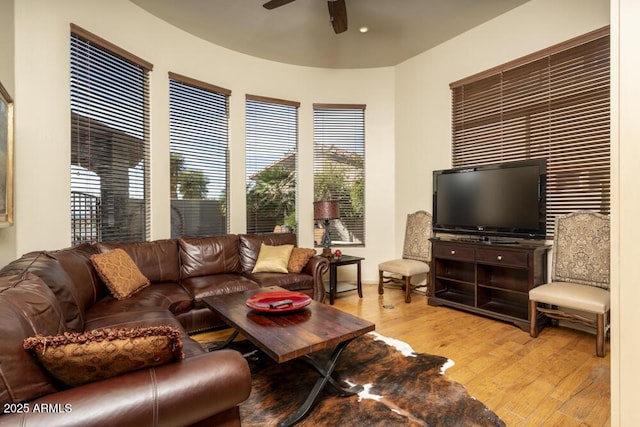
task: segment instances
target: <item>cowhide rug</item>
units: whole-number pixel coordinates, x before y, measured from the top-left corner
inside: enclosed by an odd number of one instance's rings
[[[365,390],[357,395],[346,397],[337,397],[330,386],[325,387],[311,412],[298,426],[333,426],[344,425],[356,427],[369,426],[505,426],[504,422],[481,402],[470,396],[463,386],[445,377],[443,372],[454,363],[445,357],[416,353],[405,343],[387,338],[373,332],[356,339],[350,343],[341,355],[334,373],[342,380],[363,385]],[[250,397],[240,406],[242,426],[274,426],[293,412],[302,404],[318,377],[317,373],[304,362],[297,360],[278,365],[246,341],[232,343],[232,347],[242,352],[250,365],[252,376],[252,391]],[[320,356],[328,358],[328,353]]]

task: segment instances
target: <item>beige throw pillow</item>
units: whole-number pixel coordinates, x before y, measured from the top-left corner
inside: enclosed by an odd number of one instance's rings
[[[128,254],[123,249],[117,248],[105,253],[91,255],[90,259],[100,276],[115,298],[120,299],[125,299],[146,287],[150,285],[150,281],[143,275]]]
[[[257,261],[251,273],[266,272],[288,273],[287,267],[291,253],[295,245],[287,245],[269,246],[262,243],[261,246]]]

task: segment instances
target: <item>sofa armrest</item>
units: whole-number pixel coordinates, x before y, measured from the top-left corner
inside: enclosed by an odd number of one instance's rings
[[[309,260],[303,269],[303,272],[312,276],[314,281],[313,299],[320,302],[323,302],[325,298],[325,287],[323,281],[323,275],[329,271],[329,262],[326,258],[319,255],[315,255]]]
[[[20,405],[10,414],[0,416],[0,426],[10,425],[41,426],[63,425],[68,426],[98,426],[111,425],[168,426],[189,425],[234,408],[249,397],[251,389],[251,377],[247,362],[240,353],[232,350],[221,350],[195,356],[176,362],[115,377],[44,396],[36,400]]]

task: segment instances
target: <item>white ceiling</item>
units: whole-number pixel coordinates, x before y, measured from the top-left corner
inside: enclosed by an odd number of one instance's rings
[[[261,6],[268,0],[130,0],[136,4],[161,19],[196,36],[220,46],[249,55],[279,62],[306,66],[334,68],[363,68],[395,65],[524,3],[529,0],[346,0],[348,19],[348,31],[336,35],[332,29],[326,0],[298,0],[270,11]],[[370,30],[364,34],[358,30],[365,25]]]

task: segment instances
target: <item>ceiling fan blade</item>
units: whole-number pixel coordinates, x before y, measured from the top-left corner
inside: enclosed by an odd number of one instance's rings
[[[271,0],[264,4],[263,3],[263,7],[270,10],[287,4],[292,2],[295,0]]]
[[[345,0],[328,0],[328,5],[330,17],[331,22],[335,33],[338,34],[346,31],[348,26],[347,21],[347,12],[346,7]]]

